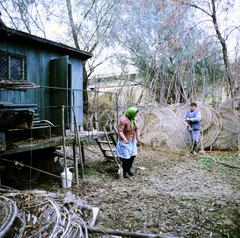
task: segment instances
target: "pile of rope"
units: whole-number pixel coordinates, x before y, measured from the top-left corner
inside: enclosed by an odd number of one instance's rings
[[[61,194],[48,193],[43,191],[33,192],[22,193],[20,192],[4,194],[4,196],[0,196],[1,217],[0,222],[0,237],[56,237],[68,238],[73,237],[88,237],[88,226],[93,227],[96,217],[96,213],[94,209],[99,209],[87,205],[83,205],[79,198],[69,192],[65,195]]]

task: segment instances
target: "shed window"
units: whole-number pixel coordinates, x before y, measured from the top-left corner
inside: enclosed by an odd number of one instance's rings
[[[0,51],[0,79],[9,80],[27,80],[27,57],[23,55],[15,54],[2,51]]]

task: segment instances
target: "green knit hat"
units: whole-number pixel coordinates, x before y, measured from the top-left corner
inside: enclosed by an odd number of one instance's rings
[[[125,115],[129,117],[131,120],[131,126],[133,129],[133,124],[135,124],[137,128],[137,124],[135,119],[134,118],[138,110],[138,109],[134,107],[130,107],[130,109],[129,107],[125,113]]]

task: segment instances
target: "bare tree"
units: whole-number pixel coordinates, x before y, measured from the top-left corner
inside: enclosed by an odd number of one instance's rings
[[[218,2],[214,0],[204,1],[196,1],[188,0],[190,1],[183,0],[177,1],[179,0],[173,0],[178,4],[179,4],[187,6],[187,7],[196,9],[200,11],[210,18],[211,22],[216,34],[216,36],[221,46],[222,50],[222,54],[225,67],[226,73],[227,78],[230,89],[230,97],[234,96],[234,86],[235,84],[234,79],[232,76],[230,64],[228,55],[228,51],[227,47],[226,42],[230,34],[234,31],[240,31],[240,25],[232,26],[230,26],[231,31],[230,29],[229,33],[224,36],[223,35],[219,25],[218,17],[221,13],[226,15],[228,10],[234,6],[235,2],[236,1],[222,1]],[[217,9],[219,12],[220,13],[217,13]],[[218,9],[217,7],[217,3],[218,3]]]
[[[77,13],[73,11],[71,0],[66,0],[66,5],[68,10],[68,14],[69,28],[72,34],[72,38],[74,42],[74,46],[79,49],[85,50],[94,55],[93,59],[83,62],[83,90],[84,112],[87,113],[88,103],[88,96],[87,89],[89,78],[96,68],[111,57],[113,53],[108,54],[104,55],[105,49],[109,46],[114,45],[112,38],[112,29],[116,26],[117,18],[116,12],[117,12],[120,1],[118,0],[92,0],[88,1],[88,4],[83,4],[83,16],[79,19]],[[75,1],[75,10],[79,4],[80,6],[80,2]]]
[[[110,47],[113,47],[114,43],[112,35],[118,18],[119,5],[122,0],[88,0],[84,1],[78,0],[58,0],[51,2],[44,0],[37,0],[33,1],[23,0],[2,0],[1,5],[5,13],[7,14],[10,21],[14,28],[22,30],[39,35],[39,30],[46,37],[65,43],[70,44],[76,48],[86,51],[94,55],[91,59],[86,62],[83,62],[83,90],[84,88],[83,98],[86,107],[88,104],[88,99],[87,88],[90,75],[94,72],[95,68],[99,66],[113,55],[113,51],[109,52],[105,50]],[[49,27],[55,33],[51,35],[49,33]],[[57,26],[60,31],[54,30]],[[48,23],[48,29],[44,27]]]

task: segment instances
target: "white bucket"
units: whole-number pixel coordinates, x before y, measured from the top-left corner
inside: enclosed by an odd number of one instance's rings
[[[68,170],[71,168],[67,168],[67,184],[66,181],[66,175],[65,170],[61,173],[62,181],[62,187],[64,188],[68,188],[66,187],[70,188],[72,184],[72,173]]]

